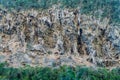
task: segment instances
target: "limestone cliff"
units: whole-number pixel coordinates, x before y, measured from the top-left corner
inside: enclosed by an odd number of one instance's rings
[[[0,62],[4,62],[5,61],[9,63],[9,66],[12,66],[17,67],[26,65],[37,66],[37,65],[44,66],[54,66],[54,67],[66,64],[67,65],[71,65],[73,66],[78,65],[97,66],[112,67],[119,66],[120,64],[120,30],[119,26],[111,25],[109,24],[109,20],[108,18],[104,18],[103,20],[95,18],[94,16],[90,15],[81,15],[79,10],[71,9],[60,9],[56,7],[52,8],[44,11],[34,10],[33,9],[25,11],[12,11],[10,12],[6,10],[2,9],[0,11]]]

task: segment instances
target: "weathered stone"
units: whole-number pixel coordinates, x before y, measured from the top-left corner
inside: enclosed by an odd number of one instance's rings
[[[5,57],[6,59],[5,55],[1,55],[0,53],[0,63],[5,62],[6,61]]]
[[[39,58],[41,56],[46,59],[43,60],[43,64],[46,63],[46,66],[56,66],[60,65],[64,63],[67,64],[68,62],[71,66],[76,64],[72,58],[70,57],[64,57],[64,55],[76,55],[81,56],[86,55],[90,62],[96,65],[99,65],[104,66],[104,64],[102,64],[102,60],[107,59],[105,58],[117,59],[119,58],[118,54],[120,53],[120,29],[118,26],[110,25],[108,24],[109,20],[109,19],[106,18],[100,21],[99,19],[91,18],[95,16],[92,16],[82,15],[76,10],[70,10],[66,9],[62,10],[57,8],[54,8],[48,11],[41,11],[33,10],[14,12],[14,11],[10,13],[5,10],[0,11],[0,13],[2,17],[0,20],[0,51],[3,55],[4,53],[9,55],[9,60],[11,63],[19,65],[24,64],[28,64],[33,65],[31,64],[37,65],[41,63],[42,64]],[[58,58],[60,59],[47,58],[46,56],[54,54],[57,55],[63,54]],[[109,62],[105,62],[106,64]],[[49,54],[44,54],[47,53]]]
[[[9,57],[10,63],[21,65],[26,64],[31,64],[32,63],[32,59],[26,54],[22,53],[19,52],[19,53],[14,54]]]
[[[44,62],[46,66],[54,67],[59,66],[57,63],[58,62],[54,59],[52,59],[44,58]]]

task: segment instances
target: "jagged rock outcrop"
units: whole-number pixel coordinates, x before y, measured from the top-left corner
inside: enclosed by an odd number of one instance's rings
[[[79,64],[88,65],[88,63],[92,65],[93,64],[96,66],[115,66],[115,65],[119,66],[120,62],[120,30],[119,26],[110,25],[109,23],[109,19],[106,18],[102,20],[98,19],[91,15],[89,16],[80,14],[79,9],[77,10],[73,10],[63,9],[65,10],[60,9],[52,8],[54,9],[49,9],[45,11],[30,10],[26,11],[22,11],[16,12],[17,11],[8,12],[4,10],[1,10],[0,13],[1,18],[0,21],[0,54],[1,56],[6,55],[5,61],[7,61],[12,66],[11,62],[15,64],[17,63],[19,67],[19,65],[24,65],[21,63],[24,63],[30,65],[41,65],[39,64],[46,65],[51,65],[59,63],[59,64],[71,62],[70,64],[75,63],[72,65],[79,65]],[[50,55],[60,55],[60,58],[56,59],[47,59],[48,55],[50,58]],[[63,58],[66,55],[70,55],[75,57],[74,60],[70,61],[67,57]],[[75,59],[76,57],[79,57],[82,62],[78,63],[79,61]],[[42,57],[46,57],[45,61]],[[74,62],[78,61],[77,63]],[[15,61],[16,63],[13,62]]]

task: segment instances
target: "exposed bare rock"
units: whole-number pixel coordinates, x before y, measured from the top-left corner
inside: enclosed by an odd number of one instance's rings
[[[17,11],[8,12],[0,11],[0,55],[1,57],[3,53],[7,55],[3,57],[9,57],[8,61],[10,65],[11,66],[15,66],[15,67],[27,64],[30,65],[34,66],[38,65],[53,66],[59,66],[64,64],[75,65],[79,65],[79,64],[92,66],[92,64],[96,66],[110,66],[119,65],[120,63],[119,58],[120,60],[120,30],[119,26],[110,25],[108,20],[110,19],[106,18],[102,20],[94,18],[94,16],[81,15],[79,10],[70,10],[66,9],[62,10],[63,9],[52,8],[54,9],[49,9],[45,11],[30,10],[26,11],[22,11],[16,12]],[[51,57],[51,55],[57,55],[61,56],[58,59]],[[0,60],[2,61],[6,61],[7,59],[5,58],[1,58],[6,60]],[[66,57],[68,56],[74,56],[72,57]],[[107,59],[112,59],[111,61]]]

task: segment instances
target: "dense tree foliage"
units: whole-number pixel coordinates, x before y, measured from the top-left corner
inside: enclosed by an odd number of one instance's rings
[[[82,8],[81,7],[83,13],[88,13],[86,14],[90,13],[97,16],[100,16],[101,18],[106,17],[110,18],[110,24],[111,22],[120,23],[120,0],[93,0],[87,1],[89,0],[83,0],[82,5],[83,5]]]
[[[5,64],[0,64],[0,80],[120,80],[120,68],[112,69],[114,70],[110,71],[106,69],[99,69],[95,70],[91,68],[83,67],[79,67],[81,66],[75,67],[61,66],[60,68],[54,69],[46,67],[45,68],[41,67],[33,67],[35,68],[27,66],[23,68],[14,68],[6,67]]]

